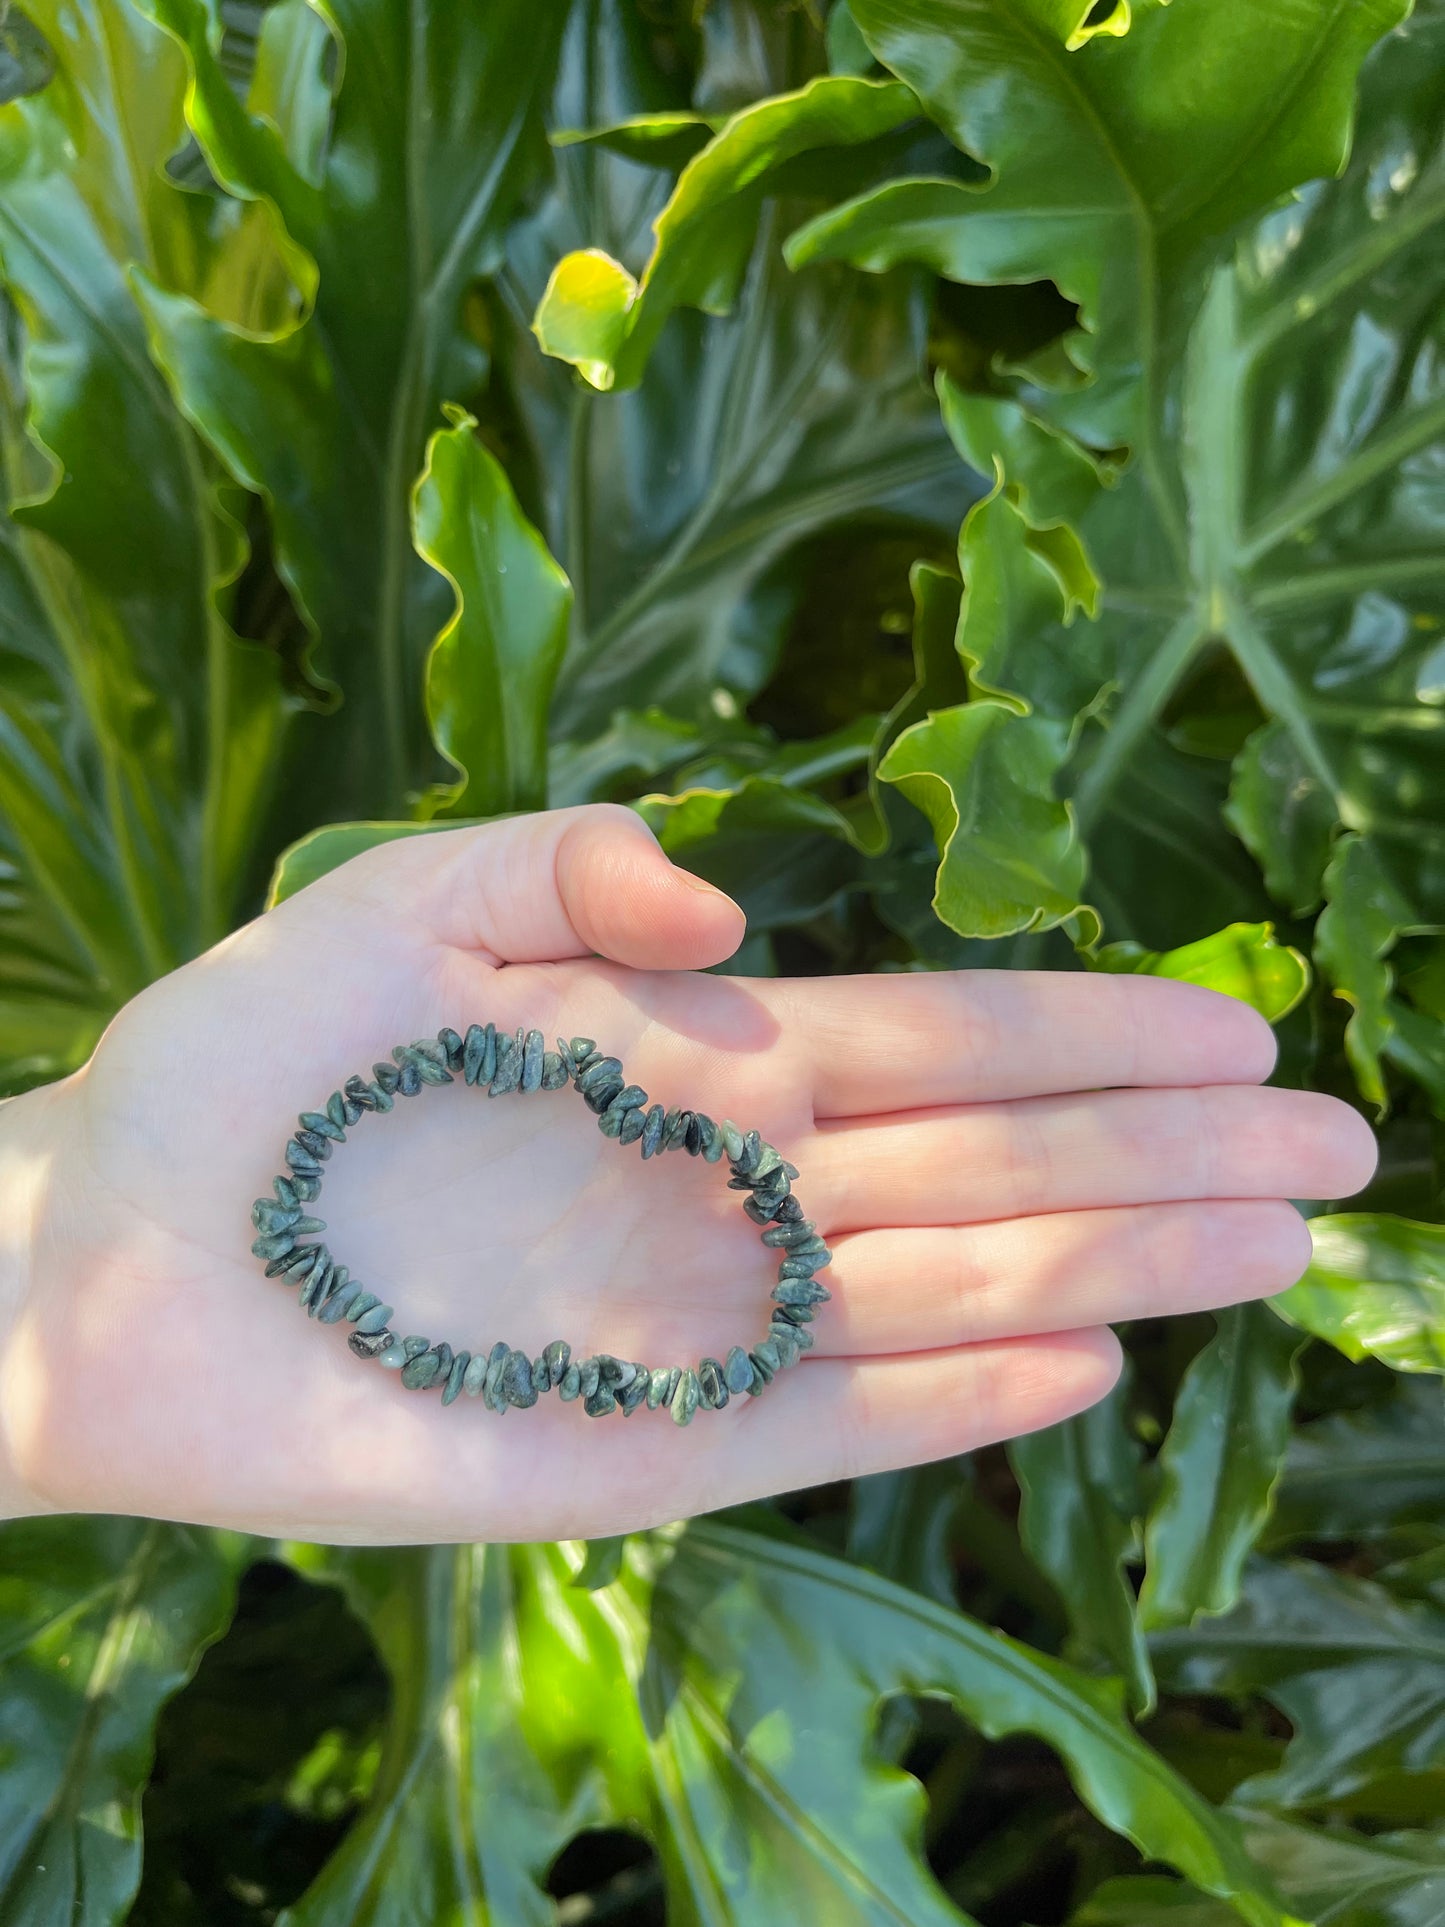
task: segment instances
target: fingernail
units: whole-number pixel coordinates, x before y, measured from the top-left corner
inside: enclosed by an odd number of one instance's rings
[[[740,908],[728,894],[698,875],[687,871],[679,867],[677,873],[681,880],[691,889],[698,893],[718,898],[730,904],[735,908]]]

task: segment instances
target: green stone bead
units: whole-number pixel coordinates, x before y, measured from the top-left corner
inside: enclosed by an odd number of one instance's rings
[[[589,1417],[595,1417],[607,1415],[616,1409],[617,1401],[613,1388],[601,1383],[584,1401],[584,1409]]]
[[[348,1289],[349,1273],[347,1266],[333,1264],[325,1284],[311,1298],[308,1308],[308,1316],[316,1320],[323,1309],[340,1293]]]
[[[429,1388],[435,1381],[440,1371],[441,1361],[438,1350],[429,1349],[409,1358],[401,1370],[401,1382],[408,1390],[423,1390]]]
[[[717,1163],[723,1155],[724,1143],[722,1127],[713,1123],[706,1133],[702,1148],[702,1155],[705,1162]]]
[[[509,1407],[501,1389],[503,1376],[511,1350],[505,1341],[498,1341],[491,1349],[483,1384],[483,1400],[489,1409],[504,1414]]]
[[[441,1404],[447,1406],[453,1403],[462,1391],[466,1373],[472,1358],[468,1351],[463,1350],[456,1353],[453,1359],[442,1395]]]
[[[523,1046],[519,1079],[519,1091],[530,1093],[540,1089],[544,1055],[544,1041],[542,1033],[534,1028],[526,1032]]]
[[[670,1150],[679,1148],[685,1143],[691,1113],[675,1106],[667,1112],[664,1122],[662,1138],[662,1150]]]
[[[326,1107],[327,1116],[340,1130],[354,1120],[348,1116],[346,1099],[339,1090],[331,1094]]]
[[[630,1144],[642,1137],[645,1127],[645,1115],[640,1109],[632,1108],[627,1111],[617,1134],[617,1141],[624,1146]]]
[[[509,1404],[525,1410],[536,1404],[539,1395],[532,1384],[532,1362],[528,1354],[519,1350],[512,1353],[503,1372],[501,1391]]]
[[[723,1120],[720,1127],[722,1146],[730,1162],[735,1162],[742,1157],[744,1145],[743,1135],[731,1120]]]
[[[604,1136],[613,1139],[618,1138],[623,1125],[631,1113],[627,1107],[618,1107],[615,1103],[598,1115],[598,1128]]]
[[[569,1074],[561,1058],[556,1051],[544,1051],[541,1079],[541,1088],[548,1091],[557,1090],[568,1082]]]
[[[476,1397],[481,1394],[488,1364],[487,1356],[477,1353],[470,1358],[463,1375],[463,1389],[469,1397]]]
[[[597,1388],[601,1378],[601,1359],[596,1355],[581,1362],[580,1368],[581,1376],[581,1391],[584,1398],[589,1397]]]
[[[797,1306],[809,1306],[830,1300],[832,1294],[810,1277],[806,1278],[791,1278],[780,1282],[772,1291],[771,1298],[780,1305]]]
[[[579,1367],[576,1363],[568,1365],[558,1385],[558,1396],[564,1402],[571,1402],[579,1397],[581,1389],[581,1376]]]
[[[690,1423],[698,1407],[700,1392],[697,1375],[691,1368],[682,1369],[671,1402],[671,1412],[674,1423],[684,1427]]]
[[[324,1296],[335,1266],[328,1252],[314,1263],[299,1294],[298,1303],[300,1308],[307,1309]]]
[[[303,1202],[313,1202],[320,1194],[321,1184],[320,1174],[303,1174],[298,1172],[293,1174],[293,1188],[298,1199]]]
[[[464,1042],[463,1063],[464,1082],[471,1085],[489,1081],[495,1069],[495,1027],[490,1024],[484,1027],[474,1024],[467,1029]],[[487,1061],[489,1056],[491,1060],[489,1067]]]
[[[801,1349],[797,1341],[797,1333],[793,1327],[786,1325],[780,1326],[774,1323],[771,1327],[768,1342],[778,1354],[780,1368],[787,1368],[796,1362]]]
[[[727,1405],[730,1395],[724,1380],[722,1367],[719,1361],[711,1357],[704,1357],[699,1363],[697,1370],[700,1404],[707,1409],[721,1409]]]
[[[301,1216],[299,1204],[286,1206],[268,1198],[259,1198],[253,1202],[251,1213],[252,1224],[260,1235],[274,1234],[294,1228]]]
[[[332,1153],[331,1140],[324,1135],[302,1127],[293,1134],[293,1140],[320,1162],[328,1161]]]
[[[810,1279],[816,1270],[821,1268],[831,1259],[825,1250],[821,1254],[808,1250],[800,1251],[796,1249],[790,1251],[780,1264],[778,1270],[779,1281],[784,1282],[791,1279]]]
[[[320,1323],[335,1324],[347,1316],[354,1301],[362,1295],[362,1286],[353,1283],[333,1293],[317,1315]]]
[[[384,1368],[399,1370],[407,1363],[407,1355],[401,1344],[393,1337],[385,1349],[376,1355],[376,1362]]]
[[[663,1106],[659,1103],[654,1103],[647,1113],[640,1146],[641,1156],[645,1160],[656,1154],[661,1146],[666,1114]]]
[[[636,1374],[629,1384],[617,1394],[618,1409],[624,1417],[629,1417],[642,1403],[647,1395],[650,1375],[645,1367],[639,1366]]]
[[[359,1318],[353,1312],[349,1315],[357,1330],[368,1333],[380,1330],[388,1324],[395,1308],[383,1303],[376,1303]]]
[[[808,1245],[816,1230],[815,1221],[804,1219],[798,1222],[772,1225],[762,1232],[761,1241],[766,1247],[786,1249]]]
[[[307,1131],[338,1142],[345,1142],[345,1131],[326,1114],[311,1111],[300,1114],[298,1121]]]
[[[754,1375],[751,1362],[744,1348],[735,1344],[728,1353],[723,1368],[723,1379],[728,1390],[733,1393],[742,1393],[749,1390]]]
[[[379,1113],[384,1113],[393,1110],[395,1106],[395,1101],[392,1094],[378,1085],[373,1084],[370,1088],[373,1101],[373,1108]]]
[[[586,1037],[573,1037],[570,1041],[570,1049],[574,1059],[579,1063],[590,1056],[597,1048],[594,1040]]]
[[[295,1247],[296,1239],[291,1231],[264,1234],[252,1242],[251,1249],[254,1256],[270,1261],[284,1256]]]
[[[438,1342],[432,1349],[436,1352],[438,1359],[438,1369],[437,1376],[438,1382],[444,1381],[450,1370],[453,1359],[453,1352],[451,1346],[445,1342]]]
[[[568,1368],[570,1359],[570,1345],[565,1341],[557,1340],[548,1344],[542,1355],[546,1362],[550,1386],[554,1388],[559,1385]]]
[[[292,1172],[305,1176],[313,1176],[319,1174],[320,1162],[293,1137],[286,1144],[284,1154],[285,1161]]]
[[[294,1180],[288,1177],[277,1176],[273,1180],[273,1187],[278,1203],[289,1209],[296,1208],[300,1201],[294,1185]]]
[[[462,1069],[464,1052],[464,1041],[460,1034],[450,1027],[443,1027],[437,1034],[437,1042],[442,1047],[447,1068],[454,1072]]]
[[[539,1395],[544,1394],[552,1388],[545,1356],[539,1353],[532,1363],[531,1380],[533,1390]]]
[[[671,1367],[657,1367],[649,1373],[646,1397],[649,1409],[656,1410],[665,1400],[670,1388],[670,1379]]]
[[[685,1137],[685,1145],[689,1154],[696,1156],[702,1152],[711,1134],[717,1128],[705,1113],[695,1112],[690,1115]]]
[[[428,1338],[418,1335],[409,1335],[403,1338],[402,1343],[408,1358],[416,1356],[430,1348],[430,1342]]]
[[[510,1093],[518,1088],[521,1075],[521,1065],[520,1056],[511,1037],[505,1034],[499,1034],[497,1040],[497,1068],[488,1087],[488,1094],[493,1096]]]

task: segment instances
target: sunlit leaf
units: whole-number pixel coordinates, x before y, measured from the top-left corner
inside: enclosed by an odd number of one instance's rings
[[[1400,1371],[1445,1373],[1445,1228],[1389,1216],[1364,1213],[1342,1213],[1312,1220],[1315,1255],[1302,1280],[1272,1301],[1293,1324],[1331,1343],[1350,1358],[1376,1357]]]

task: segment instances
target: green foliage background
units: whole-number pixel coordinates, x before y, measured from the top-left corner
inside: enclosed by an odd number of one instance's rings
[[[120,1519],[28,1521],[0,1531],[0,1922],[21,1923],[790,1922],[1100,1927],[1434,1927],[1445,1915],[1445,1248],[1439,1171],[1445,1101],[1444,6],[1386,0],[837,0],[826,16],[775,0],[274,0],[31,0],[0,12],[0,449],[0,1055],[11,1091],[74,1068],[120,1002],[263,906],[377,837],[592,797],[632,801],[674,855],[744,903],[747,972],[1031,966],[1168,972],[1248,996],[1280,1025],[1283,1079],[1358,1097],[1380,1124],[1380,1179],[1349,1211],[1318,1216],[1315,1268],[1276,1304],[1132,1327],[1119,1391],[1081,1419],[1001,1449],[612,1545],[330,1551]]]

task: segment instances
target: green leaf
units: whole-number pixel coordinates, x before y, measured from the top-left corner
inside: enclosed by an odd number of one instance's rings
[[[931,822],[940,855],[932,907],[941,920],[960,934],[991,937],[1070,924],[1087,936],[1098,927],[1081,900],[1085,863],[1070,807],[1049,795],[1049,784],[1067,746],[1063,731],[1045,717],[1022,717],[999,700],[980,700],[933,714],[903,731],[877,768],[880,779],[894,784]]]
[[[281,263],[264,209],[236,210],[232,221],[167,179],[162,164],[182,138],[183,62],[156,29],[117,0],[65,8],[40,0],[29,12],[57,61],[51,82],[0,111],[0,274],[24,328],[11,330],[0,366],[0,493],[8,510],[0,537],[0,859],[8,866],[0,949],[0,1079],[7,1085],[59,1074],[81,1062],[115,1005],[228,929],[273,780],[285,711],[273,652],[238,640],[229,619],[247,543],[213,468],[150,364],[126,266],[142,259],[198,284],[217,281],[246,323],[262,323],[270,311]]]
[[[1339,996],[1353,1007],[1345,1038],[1346,1049],[1362,1094],[1384,1111],[1387,1101],[1381,1058],[1389,1053],[1395,1028],[1394,973],[1386,959],[1400,936],[1441,927],[1419,922],[1402,892],[1384,871],[1377,851],[1359,835],[1342,836],[1323,879],[1327,904],[1316,925],[1316,954]],[[1428,1032],[1428,1048],[1445,1080],[1445,1042]]]
[[[1266,1542],[1370,1540],[1417,1524],[1439,1534],[1445,1521],[1445,1398],[1439,1385],[1423,1378],[1401,1378],[1388,1400],[1353,1411],[1333,1412],[1297,1429],[1289,1445]]]
[[[1069,1613],[1076,1657],[1103,1663],[1123,1676],[1134,1712],[1146,1717],[1155,1705],[1154,1679],[1126,1563],[1138,1558],[1143,1498],[1140,1479],[1141,1449],[1128,1424],[1130,1385],[1127,1373],[1108,1397],[1077,1417],[1010,1442],[1009,1459],[1023,1494],[1018,1526],[1025,1549],[1054,1584]]]
[[[1216,1335],[1192,1361],[1176,1397],[1173,1421],[1159,1453],[1160,1483],[1144,1529],[1146,1570],[1139,1600],[1139,1621],[1150,1632],[1230,1610],[1238,1600],[1244,1563],[1266,1525],[1288,1443],[1297,1376],[1296,1363],[1304,1341],[1259,1304],[1245,1304],[1218,1313]]]
[[[1238,1804],[1277,1810],[1308,1810],[1326,1802],[1398,1822],[1412,1813],[1437,1816],[1445,1789],[1445,1615],[1429,1606],[1399,1603],[1379,1584],[1300,1561],[1254,1561],[1247,1572],[1241,1603],[1228,1617],[1156,1634],[1150,1644],[1162,1686],[1173,1692],[1223,1694],[1239,1699],[1262,1694],[1290,1720],[1294,1732],[1279,1770],[1246,1781],[1233,1795]]]
[[[145,1519],[55,1517],[6,1524],[0,1534],[0,1914],[17,1927],[64,1921],[82,1927],[111,1927],[125,1918],[141,1872],[140,1808],[151,1765],[156,1720],[165,1702],[190,1677],[204,1649],[229,1623],[244,1539]]]
[[[1116,973],[1148,974],[1200,984],[1248,1003],[1274,1024],[1298,1005],[1310,987],[1311,973],[1307,960],[1295,948],[1277,943],[1272,924],[1267,923],[1233,924],[1211,936],[1167,952],[1152,951],[1128,940],[1104,946],[1086,959],[1090,967]]]
[[[462,781],[437,793],[441,808],[476,817],[544,807],[547,800],[547,718],[552,688],[565,643],[572,596],[570,585],[537,532],[522,514],[502,467],[476,437],[474,418],[454,410],[452,427],[432,436],[413,499],[415,549],[450,581],[456,597],[455,613],[436,638],[426,665],[427,716],[436,745],[462,772]]]
[[[498,264],[507,223],[547,162],[541,115],[562,23],[560,10],[501,0],[460,26],[446,12],[414,10],[405,0],[337,0],[326,14],[340,44],[340,79],[318,184],[307,179],[288,156],[286,131],[243,111],[211,48],[204,0],[148,0],[156,18],[184,45],[191,75],[189,122],[215,178],[240,202],[258,199],[280,210],[297,259],[316,263],[315,297],[264,333],[242,328],[212,302],[175,288],[154,270],[138,277],[153,348],[182,407],[239,482],[266,500],[281,572],[318,638],[310,666],[320,692],[347,701],[320,748],[321,768],[341,812],[398,814],[434,762],[414,690],[450,599],[446,583],[413,553],[408,497],[444,398],[467,402],[483,381],[487,362],[466,305],[472,284]]]
[[[383,821],[324,824],[288,847],[277,860],[267,897],[267,908],[279,903],[368,848],[403,837],[469,826],[465,819],[450,819],[427,821]]]
[[[566,255],[555,267],[534,318],[534,331],[544,352],[574,365],[595,389],[635,387],[665,320],[681,305],[724,314],[735,302],[753,247],[759,208],[779,169],[799,156],[824,148],[868,143],[918,115],[918,106],[910,91],[894,82],[822,75],[797,92],[757,103],[736,113],[685,166],[670,199],[654,223],[655,246],[639,281],[601,249],[585,249]]]
[[[1246,1823],[1245,1835],[1251,1857],[1270,1872],[1305,1918],[1334,1927],[1437,1927],[1445,1891],[1445,1834],[1437,1830],[1364,1834],[1341,1827],[1312,1827],[1261,1814]],[[1162,1919],[1171,1927],[1232,1927],[1229,1911],[1181,1883],[1144,1875],[1107,1881],[1070,1919],[1068,1927],[1152,1927]]]
[[[1351,1360],[1374,1356],[1399,1371],[1445,1373],[1445,1228],[1382,1214],[1340,1213],[1312,1220],[1315,1253],[1309,1269],[1298,1283],[1270,1302],[1294,1324],[1333,1345]]]
[[[580,1826],[638,1828],[656,1843],[670,1919],[793,1923],[800,1903],[829,1923],[960,1921],[918,1854],[924,1794],[915,1779],[879,1758],[872,1741],[879,1700],[887,1694],[942,1694],[988,1735],[1030,1730],[1061,1752],[1084,1799],[1105,1822],[1230,1902],[1254,1927],[1285,1927],[1288,1917],[1238,1846],[1231,1825],[1179,1781],[1121,1720],[1115,1683],[1088,1678],[887,1581],[779,1537],[710,1521],[680,1533],[630,1539],[622,1574],[601,1592],[575,1586],[579,1554],[564,1547],[482,1547],[298,1553],[307,1570],[338,1577],[376,1634],[399,1688],[374,1797],[312,1888],[285,1918],[288,1927],[475,1915],[546,1923],[555,1907],[540,1885],[554,1856]]]
[[[957,147],[990,170],[985,185],[930,179],[895,181],[817,219],[792,238],[793,263],[839,257],[876,271],[908,260],[966,284],[1049,280],[1080,309],[1085,330],[1071,340],[1071,354],[1092,377],[1058,411],[1104,447],[1146,437],[1140,461],[1149,468],[1157,454],[1147,410],[1172,281],[1199,248],[1304,179],[1335,170],[1346,153],[1354,74],[1365,51],[1405,10],[1401,0],[1347,0],[1339,6],[1257,10],[1222,29],[1214,0],[1185,0],[1139,17],[1123,38],[1084,34],[1089,8],[1051,0],[852,0],[853,15],[875,57],[907,83]]]

